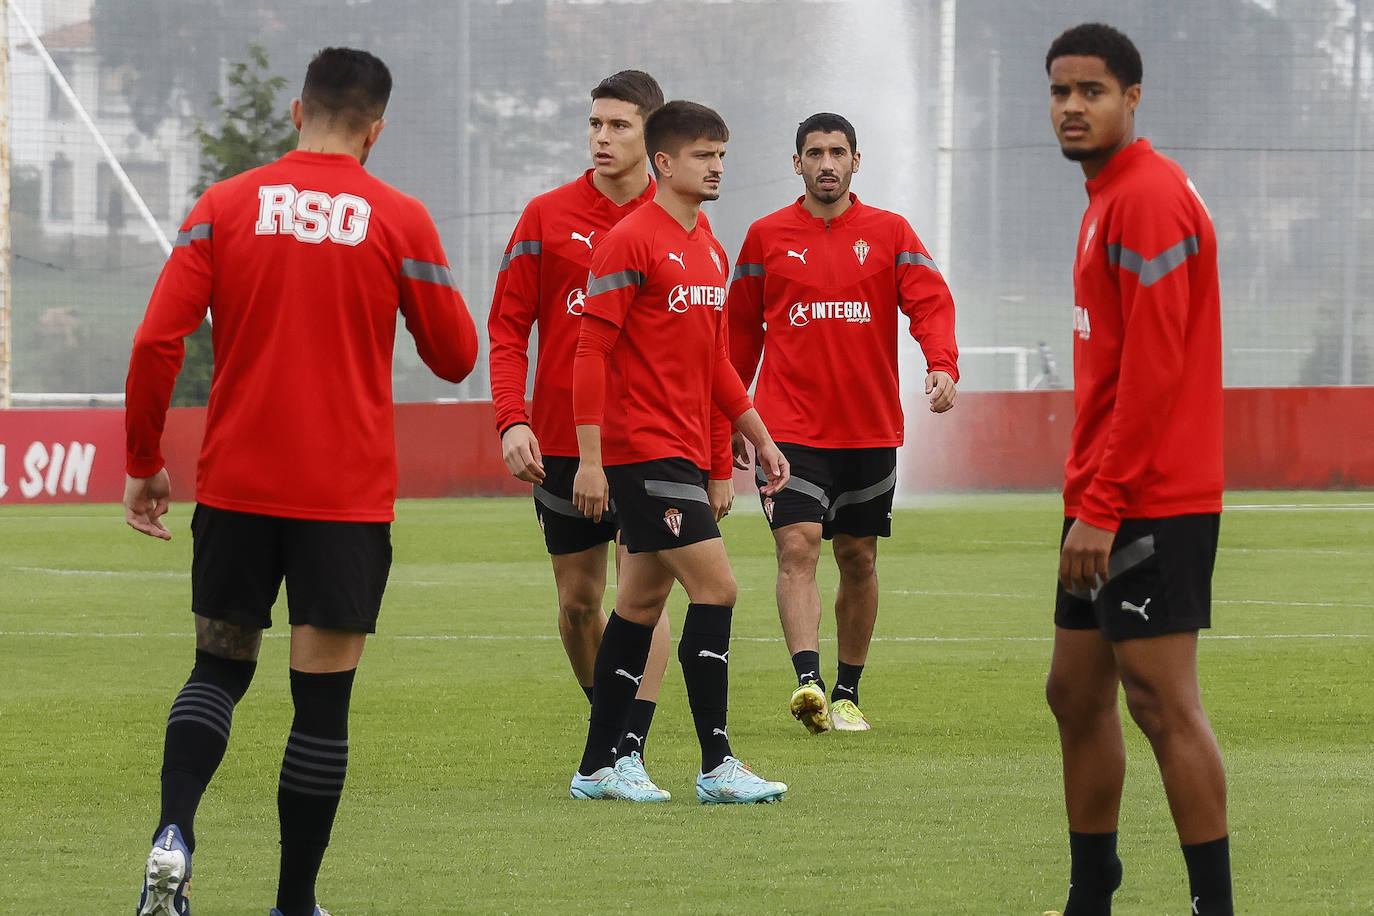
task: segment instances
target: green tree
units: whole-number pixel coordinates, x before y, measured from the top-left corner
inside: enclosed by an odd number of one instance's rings
[[[287,82],[281,76],[269,76],[269,62],[264,48],[255,43],[248,46],[248,60],[234,63],[226,76],[227,96],[215,95],[212,103],[222,116],[214,129],[197,119],[193,133],[200,146],[200,176],[193,193],[200,195],[213,183],[275,160],[296,146],[296,133],[288,113],[276,100]],[[173,406],[199,406],[207,403],[213,371],[213,358],[210,328],[206,322],[186,339],[186,356],[172,399]]]

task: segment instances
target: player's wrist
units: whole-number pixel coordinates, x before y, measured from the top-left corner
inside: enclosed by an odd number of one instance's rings
[[[532,428],[529,422],[525,420],[518,420],[509,423],[499,429],[499,438],[504,439],[507,433],[516,428],[522,426],[528,428]]]

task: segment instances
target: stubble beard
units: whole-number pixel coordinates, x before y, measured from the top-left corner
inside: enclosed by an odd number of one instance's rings
[[[1102,148],[1081,148],[1061,146],[1061,153],[1065,159],[1075,162],[1083,162],[1100,156],[1106,151]]]

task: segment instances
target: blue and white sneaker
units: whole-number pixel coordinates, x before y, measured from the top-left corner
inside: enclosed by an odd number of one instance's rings
[[[639,802],[661,802],[670,800],[669,793],[650,784],[642,785],[631,781],[616,767],[602,767],[588,777],[575,772],[570,787],[570,795],[573,799],[588,800],[625,800]]]
[[[633,751],[628,755],[617,760],[615,767],[626,780],[644,790],[654,793],[661,793],[664,801],[670,800],[671,794],[666,790],[660,789],[650,778],[645,768],[642,756],[638,751]]]
[[[721,764],[710,772],[698,774],[696,785],[697,798],[704,804],[737,804],[770,803],[782,800],[788,787],[785,783],[765,780],[758,776],[746,765],[735,757],[727,756]]]
[[[330,914],[317,904],[314,911],[313,916],[330,916]],[[273,907],[269,912],[269,916],[285,916],[278,908]]]
[[[191,862],[189,852],[177,825],[169,825],[159,834],[147,858],[144,887],[136,911],[137,916],[190,916],[189,895],[191,875]]]

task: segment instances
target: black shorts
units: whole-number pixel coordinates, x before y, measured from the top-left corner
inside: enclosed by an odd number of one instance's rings
[[[790,464],[791,478],[786,488],[771,497],[761,495],[761,503],[772,530],[802,522],[821,523],[823,539],[831,539],[837,533],[855,537],[890,536],[896,473],[896,448],[823,449],[788,443],[777,443]],[[762,468],[756,465],[756,478],[762,486],[768,480]]]
[[[595,546],[616,540],[617,526],[614,501],[598,523],[583,514],[572,502],[573,482],[580,463],[578,458],[559,456],[544,456],[545,480],[532,488],[536,515],[544,535],[547,550],[550,555],[562,555],[579,553]]]
[[[305,520],[231,511],[198,504],[193,513],[192,608],[196,614],[242,627],[264,629],[272,626],[271,611],[284,578],[286,585],[290,624],[366,633],[374,633],[391,562],[390,523]]]
[[[1198,514],[1151,519],[1123,519],[1115,539],[1109,561],[1110,581],[1090,599],[1068,593],[1061,584],[1056,589],[1055,626],[1071,629],[1099,629],[1108,640],[1115,641],[1203,629],[1211,626],[1211,581],[1218,544],[1220,514]],[[1074,520],[1066,518],[1061,536],[1061,545]]]
[[[623,465],[607,466],[605,470],[611,494],[617,505],[622,541],[629,553],[653,552],[681,547],[721,536],[707,494],[708,473],[686,459],[670,458]]]

